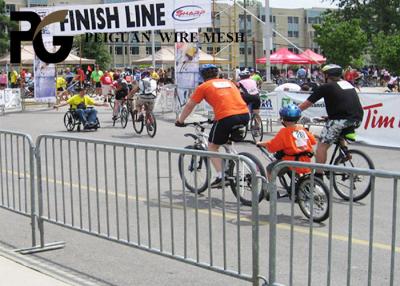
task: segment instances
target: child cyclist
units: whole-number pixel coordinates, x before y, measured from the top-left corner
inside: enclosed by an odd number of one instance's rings
[[[272,140],[265,142],[258,142],[257,145],[266,147],[269,152],[274,153],[277,160],[269,164],[267,168],[268,179],[270,180],[273,167],[279,162],[283,160],[299,161],[304,162],[310,162],[313,155],[313,148],[312,146],[316,144],[316,139],[310,132],[301,125],[296,124],[301,116],[301,111],[297,105],[290,104],[282,108],[281,108],[279,112],[282,125],[284,126]],[[296,172],[301,174],[310,173],[310,169],[306,168],[295,168]]]

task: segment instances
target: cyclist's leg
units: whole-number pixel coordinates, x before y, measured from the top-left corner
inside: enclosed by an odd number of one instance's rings
[[[119,112],[120,104],[120,100],[115,99],[113,112],[113,116],[114,118],[118,116]]]
[[[94,125],[96,124],[97,112],[97,110],[93,108],[88,110],[87,115],[88,124],[93,126]]]

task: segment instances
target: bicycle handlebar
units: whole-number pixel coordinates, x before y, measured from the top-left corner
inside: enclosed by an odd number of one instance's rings
[[[191,125],[196,126],[201,126],[205,124],[211,124],[215,121],[208,119],[210,120],[204,121],[195,122],[185,123],[180,123],[176,122],[175,125],[179,127],[186,127]]]

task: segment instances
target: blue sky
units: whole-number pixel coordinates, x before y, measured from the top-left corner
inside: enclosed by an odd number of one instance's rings
[[[276,8],[303,8],[320,7],[335,8],[335,5],[330,4],[331,1],[311,0],[270,0],[270,6]],[[262,3],[265,0],[261,0]]]

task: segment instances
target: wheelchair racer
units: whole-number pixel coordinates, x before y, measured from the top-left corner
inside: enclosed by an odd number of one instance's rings
[[[97,114],[97,110],[93,108],[88,108],[91,106],[108,106],[108,103],[100,103],[96,102],[90,97],[85,94],[85,89],[78,85],[75,89],[75,91],[79,91],[79,94],[76,94],[66,101],[59,104],[54,105],[54,108],[58,109],[59,108],[70,104],[72,110],[78,115],[80,121],[83,125],[85,130],[95,128],[97,124],[96,122]]]
[[[185,106],[180,116],[175,125],[183,128],[185,119],[189,116],[197,104],[199,104],[204,98],[213,108],[215,116],[215,121],[210,132],[208,150],[218,152],[220,146],[227,143],[232,132],[234,126],[243,125],[247,125],[249,121],[249,111],[246,104],[242,98],[240,92],[234,83],[229,80],[223,79],[218,79],[218,68],[212,64],[205,64],[200,68],[200,73],[204,81],[201,85],[199,85]],[[211,158],[211,161],[217,173],[216,179],[211,183],[211,187],[216,188],[222,187],[222,160],[219,158]]]

